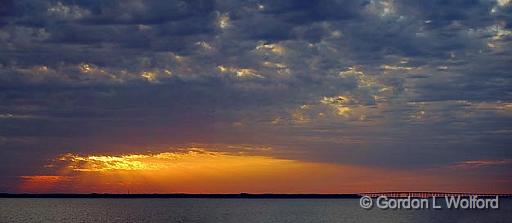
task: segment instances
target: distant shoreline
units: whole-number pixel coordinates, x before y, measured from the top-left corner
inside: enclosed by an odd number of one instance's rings
[[[0,198],[236,198],[265,199],[313,199],[317,198],[328,199],[357,198],[362,197],[357,194],[249,194],[245,193],[235,194],[183,194],[179,193],[173,194],[105,194],[101,193],[81,194],[66,194],[62,193],[42,194],[18,194],[0,193]]]
[[[233,194],[187,194],[183,193],[167,194],[115,194],[101,193],[79,194],[57,193],[35,194],[27,194],[29,193],[20,194],[0,193],[0,198],[215,198],[238,199],[353,199],[363,197],[359,194],[251,194],[247,193]],[[507,198],[512,197],[512,194],[501,194],[500,197]]]

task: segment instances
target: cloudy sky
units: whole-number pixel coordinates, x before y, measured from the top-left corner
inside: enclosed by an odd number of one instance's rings
[[[0,192],[202,192],[288,192],[333,193],[388,190],[431,190],[497,192],[512,192],[512,3],[508,0],[403,1],[383,0],[344,1],[336,0],[303,1],[227,0],[160,1],[124,0],[39,0],[0,1],[0,182]]]

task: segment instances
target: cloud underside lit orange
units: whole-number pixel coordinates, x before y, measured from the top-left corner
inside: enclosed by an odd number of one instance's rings
[[[215,152],[202,149],[190,149],[183,151],[158,153],[152,154],[134,154],[115,156],[98,155],[82,156],[71,154],[67,154],[58,158],[49,166],[55,169],[51,175],[41,175],[23,176],[19,191],[40,193],[55,192],[90,193],[94,192],[105,193],[232,193],[246,192],[255,193],[346,193],[368,191],[397,190],[468,190],[463,188],[454,188],[449,185],[464,185],[455,179],[449,179],[434,175],[427,175],[412,171],[391,170],[347,165],[320,163],[283,159],[266,156],[237,153]]]

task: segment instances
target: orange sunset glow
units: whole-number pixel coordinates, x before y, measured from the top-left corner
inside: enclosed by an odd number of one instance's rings
[[[312,191],[323,193],[370,191],[385,188],[389,190],[405,190],[413,188],[429,189],[434,188],[453,188],[453,184],[461,180],[436,175],[432,172],[420,172],[393,170],[387,170],[358,166],[309,162],[248,154],[210,151],[202,148],[187,148],[172,152],[117,155],[95,155],[83,156],[71,154],[65,154],[57,158],[45,167],[55,171],[55,175],[43,175],[23,176],[20,190],[31,192],[73,191],[83,193],[90,193],[98,191],[112,193],[237,193],[241,192],[262,193],[305,193]],[[476,190],[483,188],[470,188]]]

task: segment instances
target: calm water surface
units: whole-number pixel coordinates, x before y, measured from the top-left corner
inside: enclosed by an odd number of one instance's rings
[[[376,209],[366,210],[359,208],[359,199],[53,199],[49,198],[41,199],[18,198],[12,199],[0,198],[0,222],[159,222],[191,222],[220,223],[285,222],[295,223],[312,222],[378,222],[382,223],[415,222],[512,222],[512,199],[500,199],[500,210],[380,210]]]

